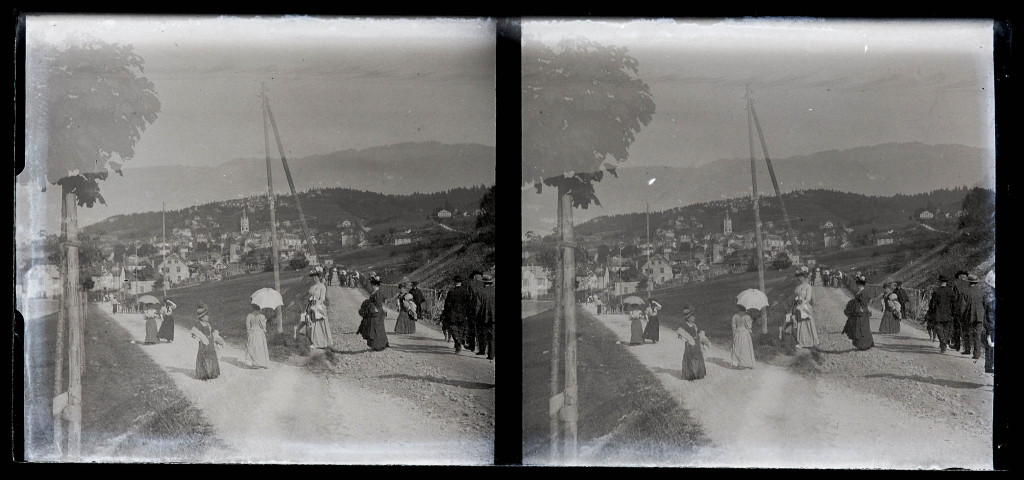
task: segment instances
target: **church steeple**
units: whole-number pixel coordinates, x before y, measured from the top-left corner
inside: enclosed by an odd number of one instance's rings
[[[243,206],[243,210],[242,215],[240,222],[240,230],[241,234],[245,234],[249,232],[249,219],[247,215],[247,207]]]
[[[723,221],[723,234],[728,235],[732,235],[732,222],[729,213],[730,208],[728,206],[725,212],[725,217]]]

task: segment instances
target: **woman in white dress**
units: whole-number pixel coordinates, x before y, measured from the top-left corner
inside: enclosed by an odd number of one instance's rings
[[[333,339],[328,318],[326,304],[326,287],[324,286],[322,277],[317,273],[312,274],[315,284],[309,289],[310,305],[309,313],[311,346],[314,348],[328,348],[333,346]]]

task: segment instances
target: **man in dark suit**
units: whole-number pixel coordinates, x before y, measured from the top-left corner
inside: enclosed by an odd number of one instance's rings
[[[962,347],[966,349],[964,354],[969,354],[969,348],[964,338],[967,336],[965,321],[963,317],[966,308],[966,304],[969,287],[967,280],[967,271],[960,270],[954,276],[954,280],[951,286],[957,295],[957,300],[954,305],[953,316],[953,321],[951,327],[953,331],[950,337],[949,346],[955,350],[960,350]]]
[[[461,352],[465,344],[471,350],[467,343],[474,341],[469,335],[470,331],[469,326],[476,316],[476,299],[474,294],[470,291],[469,287],[463,284],[462,276],[455,276],[453,280],[454,285],[447,294],[441,318],[443,328],[450,333],[455,344],[455,353]]]
[[[952,325],[954,316],[954,307],[957,301],[957,295],[953,288],[948,285],[949,281],[947,275],[939,275],[939,281],[940,285],[932,294],[929,304],[928,311],[926,315],[927,323],[933,325],[938,337],[940,345],[940,353],[944,353],[949,345]]]

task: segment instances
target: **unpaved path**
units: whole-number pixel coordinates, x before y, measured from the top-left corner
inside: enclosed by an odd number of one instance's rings
[[[596,318],[616,333],[624,346],[657,376],[666,390],[698,421],[713,445],[698,449],[694,458],[680,458],[680,465],[741,467],[820,468],[949,468],[992,469],[992,378],[983,374],[983,365],[953,354],[940,355],[925,333],[905,326],[900,336],[875,335],[876,348],[864,352],[856,351],[840,332],[845,321],[842,311],[848,297],[841,290],[816,286],[814,290],[819,331],[824,340],[817,361],[809,350],[801,350],[793,365],[804,365],[803,374],[790,367],[758,363],[756,369],[738,370],[730,366],[730,351],[715,345],[705,350],[708,377],[693,382],[680,379],[682,343],[673,332],[663,327],[660,343],[629,347],[629,319],[624,315],[601,315]],[[588,453],[601,450],[598,445],[581,448],[581,463],[601,464],[601,459],[588,457]],[[876,311],[871,323],[876,332],[880,316]],[[727,320],[698,318],[698,323]]]
[[[194,376],[197,341],[191,338],[179,319],[174,342],[151,345],[126,345],[126,348],[141,348],[167,372],[187,398],[203,412],[227,447],[207,454],[205,460],[219,462],[380,464],[479,464],[493,462],[493,441],[481,442],[479,436],[469,436],[456,422],[424,409],[423,404],[326,370],[318,374],[306,367],[275,362],[267,369],[248,369],[243,363],[244,351],[229,344],[217,347],[222,376],[208,381],[196,380]],[[129,331],[138,343],[145,337],[145,322],[140,314],[113,314],[116,322]],[[366,357],[394,355],[397,349],[367,353]],[[344,302],[333,299],[338,309]]]

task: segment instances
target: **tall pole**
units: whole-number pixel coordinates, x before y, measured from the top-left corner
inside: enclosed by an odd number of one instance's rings
[[[81,348],[82,343],[81,300],[79,293],[79,249],[77,211],[77,195],[69,192],[65,197],[68,221],[67,226],[67,274],[68,296],[65,300],[68,311],[69,346],[68,363],[68,402],[66,416],[69,422],[68,435],[68,455],[70,459],[79,459],[81,454],[81,368],[83,363]]]
[[[782,212],[794,251],[799,258],[800,254],[797,241],[779,186],[768,152],[761,125],[758,120],[753,102],[748,93],[748,101],[751,115],[758,134],[767,165],[776,195],[779,200]]]
[[[313,259],[316,263],[320,263],[317,258],[316,250],[313,245],[313,241],[305,219],[299,198],[297,194],[287,161],[276,123],[274,119],[270,105],[266,95],[266,88],[264,83],[264,102],[266,115],[269,119],[275,138],[288,184],[296,205],[299,214],[300,224],[307,242],[307,247]]]
[[[576,334],[575,299],[574,290],[575,274],[574,243],[572,221],[572,199],[567,188],[559,187],[561,215],[561,225],[562,273],[563,303],[565,326],[565,394],[562,415],[564,422],[565,447],[564,454],[568,464],[573,465],[577,459],[577,420],[578,416]]]
[[[560,397],[561,391],[559,379],[561,358],[562,326],[563,311],[562,306],[562,251],[561,247],[556,247],[556,255],[557,267],[555,273],[555,301],[551,359],[551,374],[550,378],[551,398],[549,405],[549,423],[550,437],[549,456],[551,464],[560,462],[561,441],[560,436],[561,431],[559,415],[564,399]],[[560,229],[562,224],[562,196],[558,194],[558,224]],[[561,241],[561,231],[556,237]]]
[[[649,204],[649,200],[648,198],[646,208],[646,222],[647,244],[645,248],[647,263],[647,297],[649,301],[651,294],[653,268],[650,263],[650,255],[651,243],[650,239]]]
[[[268,116],[268,104],[266,94],[266,85],[262,83],[263,93],[263,108],[266,159],[268,187],[268,200],[270,212],[270,219],[272,238],[272,252],[273,256],[272,260],[275,290],[281,292],[280,282],[278,245],[276,228],[275,201],[272,178],[272,169],[270,155],[269,137],[267,132]],[[283,317],[282,306],[276,308],[277,321],[276,319],[277,333],[283,333]]]
[[[165,205],[166,204],[162,203],[162,230],[163,244],[161,248],[163,263],[166,264],[166,228],[165,209]],[[166,300],[167,293],[167,280],[166,275],[162,275],[163,296],[164,296]]]
[[[763,292],[765,292],[764,270],[763,260],[764,260],[761,230],[761,222],[759,212],[758,192],[753,137],[752,115],[751,104],[749,94],[749,85],[747,88],[748,132],[750,150],[750,160],[752,180],[752,194],[753,208],[755,216],[755,232],[757,244],[759,288]],[[761,310],[761,318],[762,334],[768,334],[766,307]]]
[[[70,290],[68,274],[68,261],[66,260],[59,266],[62,280],[62,299],[63,305],[60,309],[56,331],[54,371],[54,387],[53,394],[55,399],[66,392],[67,388],[64,376],[65,360],[67,356],[65,341],[67,333],[67,320],[69,316],[68,301],[70,297]],[[58,455],[65,455],[65,421],[61,411],[54,410],[53,422],[54,444]],[[70,220],[67,211],[67,200],[62,198],[61,207],[62,218],[61,231],[62,237],[67,238],[68,224]]]

